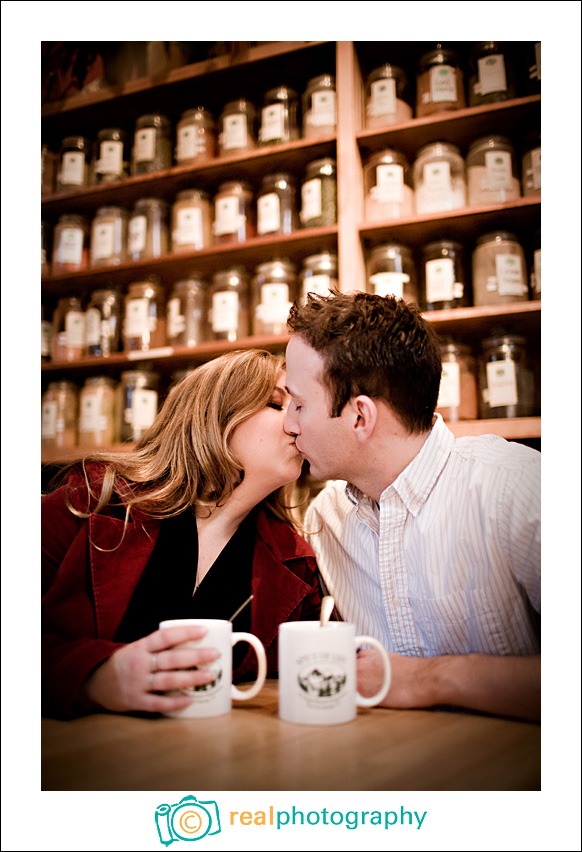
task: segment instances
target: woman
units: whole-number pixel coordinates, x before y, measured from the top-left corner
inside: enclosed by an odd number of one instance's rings
[[[163,692],[209,682],[213,674],[194,668],[219,656],[213,648],[171,649],[178,643],[203,637],[205,629],[191,626],[156,629],[162,619],[197,617],[230,619],[251,594],[255,596],[233,621],[235,630],[251,631],[260,638],[266,649],[269,675],[277,674],[277,627],[282,621],[317,618],[320,602],[314,553],[294,529],[289,501],[292,484],[300,475],[302,460],[292,438],[282,430],[288,401],[282,359],[262,350],[231,352],[201,366],[172,389],[155,422],[131,452],[111,455],[99,454],[70,468],[66,484],[42,498],[43,592],[43,711],[49,715],[72,716],[93,710],[167,712],[189,705],[188,696],[171,697]],[[239,681],[254,676],[254,654],[244,642],[235,646],[234,679]]]

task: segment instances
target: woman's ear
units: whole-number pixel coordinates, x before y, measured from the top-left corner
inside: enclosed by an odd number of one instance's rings
[[[356,439],[362,442],[367,440],[372,435],[378,419],[378,410],[375,401],[371,398],[365,395],[359,395],[351,399],[349,403],[351,408],[352,420],[352,426]]]

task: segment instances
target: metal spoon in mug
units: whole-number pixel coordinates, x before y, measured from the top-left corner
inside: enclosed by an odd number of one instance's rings
[[[323,597],[321,605],[320,622],[320,627],[325,627],[330,618],[335,605],[334,597],[328,595]]]

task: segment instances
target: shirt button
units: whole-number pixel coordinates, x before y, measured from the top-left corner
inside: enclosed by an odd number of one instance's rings
[[[393,606],[398,607],[400,606],[400,601],[397,597],[392,600]]]

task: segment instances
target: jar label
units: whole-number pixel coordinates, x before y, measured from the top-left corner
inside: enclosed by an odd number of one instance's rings
[[[242,114],[225,116],[223,124],[222,143],[223,150],[242,148],[247,147],[247,120],[246,115]]]
[[[197,133],[194,127],[187,126],[178,130],[177,137],[177,141],[176,158],[178,162],[187,159],[191,159],[197,156],[199,152],[197,142]]]
[[[440,65],[430,68],[430,94],[431,102],[457,102],[457,75],[454,67],[443,65]]]
[[[91,255],[94,260],[108,258],[114,256],[115,229],[115,225],[112,221],[111,223],[106,222],[93,227],[91,245]]]
[[[67,152],[63,154],[60,179],[61,184],[81,186],[84,184],[84,178],[85,156],[83,152]]]
[[[132,397],[131,420],[134,430],[141,430],[149,428],[155,419],[157,412],[158,395],[156,391],[141,388],[134,390]]]
[[[370,275],[369,280],[374,288],[374,294],[383,297],[389,295],[393,295],[398,298],[403,298],[404,285],[410,281],[410,277],[407,273],[393,272],[381,272]]]
[[[134,160],[136,163],[153,161],[155,159],[156,137],[156,128],[142,128],[136,132],[134,140]]]
[[[261,128],[260,127],[259,137],[262,142],[265,142],[273,140],[284,139],[285,135],[284,120],[284,104],[273,104],[262,109]]]
[[[41,418],[41,438],[52,438],[56,437],[57,431],[57,421],[58,405],[56,401],[44,401],[42,405]]]
[[[90,308],[85,312],[86,336],[86,342],[87,346],[98,346],[101,340],[101,316],[100,311],[96,308]]]
[[[218,333],[225,332],[236,331],[238,327],[239,309],[239,298],[237,293],[224,291],[213,294],[212,299],[211,322],[213,331]]]
[[[102,413],[103,397],[103,388],[91,388],[89,392],[82,392],[80,400],[79,427],[79,432],[99,432],[107,430],[108,418],[106,414]]]
[[[512,160],[510,152],[494,151],[487,151],[485,154],[485,161],[487,188],[493,191],[503,189],[511,189],[512,185]]]
[[[518,399],[515,362],[510,360],[488,362],[486,365],[486,372],[488,396],[488,403],[490,408],[518,405]]]
[[[268,193],[258,198],[257,204],[257,213],[258,223],[257,230],[259,235],[279,231],[281,222],[280,219],[280,201],[277,193]]]
[[[537,148],[532,150],[531,151],[531,166],[532,172],[531,176],[532,180],[532,188],[535,190],[541,190],[541,148]]]
[[[447,362],[443,361],[442,368],[442,373],[438,399],[437,408],[458,408],[460,405],[460,366],[458,362]]]
[[[454,266],[454,261],[450,258],[437,258],[439,259],[430,260],[425,263],[426,280],[426,299],[428,304],[444,301],[452,301],[454,297],[454,285],[455,281]]]
[[[371,188],[370,194],[374,199],[380,203],[402,203],[404,194],[404,170],[402,166],[397,164],[381,164],[376,167],[376,186]]]
[[[521,296],[528,292],[521,260],[521,257],[516,254],[496,254],[495,261],[497,284],[497,290],[499,295],[512,295]]]
[[[425,213],[438,212],[444,209],[451,209],[458,201],[453,194],[450,165],[445,161],[427,163],[423,168],[423,180],[416,190],[416,204],[418,213]]]
[[[123,167],[123,143],[120,141],[106,141],[101,143],[100,148],[100,157],[96,164],[96,171],[100,174],[111,174],[118,175],[122,173]]]
[[[367,108],[367,114],[371,117],[377,117],[383,115],[391,115],[396,113],[396,80],[393,78],[385,78],[371,83],[370,92],[370,99]]]
[[[337,121],[336,100],[336,92],[329,91],[315,92],[312,94],[311,107],[306,119],[308,124],[315,126],[335,126]]]
[[[131,254],[138,253],[144,251],[146,247],[147,223],[147,216],[139,215],[131,218],[129,222],[128,231],[128,249]]]
[[[193,245],[198,250],[203,248],[204,237],[203,232],[202,213],[201,209],[196,207],[178,210],[176,216],[176,227],[172,235],[173,242],[178,245]]]
[[[41,356],[45,357],[50,356],[53,333],[53,325],[48,321],[41,321]]]
[[[507,90],[506,73],[505,69],[504,56],[499,54],[479,58],[477,62],[479,83],[474,88],[475,94],[486,95],[495,92],[502,92]]]
[[[303,223],[322,215],[322,182],[320,178],[316,178],[305,182],[302,186],[301,191],[302,206],[300,214],[300,218]]]
[[[256,306],[255,313],[256,319],[262,321],[264,325],[276,324],[286,324],[287,319],[291,305],[289,298],[289,285],[280,283],[264,284],[261,288],[261,302]]]
[[[176,337],[184,331],[186,326],[186,320],[184,315],[180,311],[181,302],[177,296],[169,300],[167,305],[168,319],[168,336],[169,340]]]
[[[213,228],[215,236],[236,233],[241,226],[241,218],[244,220],[240,213],[239,198],[235,195],[218,198],[215,203],[215,219]]]
[[[128,299],[126,304],[124,331],[125,336],[130,338],[137,337],[141,337],[144,332],[154,331],[157,324],[156,317],[149,317],[149,310],[150,300],[143,298]]]
[[[81,264],[84,238],[82,229],[78,228],[63,228],[60,232],[59,236],[58,253],[58,262],[64,264],[68,263],[77,264]]]
[[[327,296],[332,286],[336,286],[337,282],[331,279],[329,275],[325,274],[316,274],[305,278],[303,285],[303,294],[304,296],[309,292],[315,293],[321,295]]]
[[[71,349],[82,348],[85,344],[85,318],[84,313],[76,311],[68,311],[65,318],[66,346]]]

